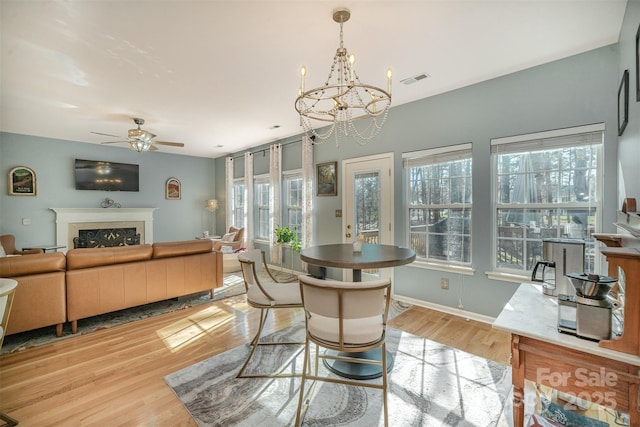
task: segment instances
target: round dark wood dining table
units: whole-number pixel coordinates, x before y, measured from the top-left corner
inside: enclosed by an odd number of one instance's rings
[[[300,253],[301,260],[307,263],[326,267],[347,268],[353,270],[353,281],[361,281],[361,270],[366,269],[384,268],[404,265],[415,261],[415,253],[413,250],[390,245],[377,245],[364,243],[361,252],[353,252],[353,244],[333,244],[311,247],[303,249]]]
[[[301,260],[310,264],[326,267],[353,269],[353,281],[358,282],[362,280],[361,271],[365,269],[386,268],[408,264],[415,260],[415,252],[411,249],[388,245],[363,244],[361,252],[353,252],[353,244],[331,244],[305,248],[300,253]],[[382,366],[350,362],[339,360],[324,359],[324,364],[328,369],[336,374],[350,379],[365,380],[377,378],[382,376]],[[342,352],[336,354],[341,357],[381,360],[381,348],[356,353]],[[387,350],[387,372],[391,371],[394,360],[392,354]]]

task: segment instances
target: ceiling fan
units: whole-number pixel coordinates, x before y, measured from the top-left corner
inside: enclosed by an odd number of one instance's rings
[[[126,143],[130,144],[130,148],[138,152],[158,150],[158,148],[154,145],[161,145],[177,147],[184,147],[183,143],[160,141],[153,140],[156,136],[155,134],[141,129],[141,125],[145,124],[145,120],[140,118],[133,118],[134,123],[137,125],[137,128],[128,130],[128,135],[126,140],[103,142],[101,144]],[[125,138],[120,136],[96,132],[90,132],[94,134],[118,138]]]

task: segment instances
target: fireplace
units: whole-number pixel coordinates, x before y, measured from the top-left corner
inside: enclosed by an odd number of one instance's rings
[[[80,230],[100,230],[133,228],[135,231],[134,235],[140,234],[139,243],[153,243],[153,213],[157,208],[51,208],[56,214],[56,245],[66,246],[67,250],[74,247],[74,238],[80,237]]]

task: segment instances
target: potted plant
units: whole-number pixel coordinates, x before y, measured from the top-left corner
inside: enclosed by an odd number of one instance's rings
[[[283,227],[277,226],[274,232],[277,238],[276,243],[281,244],[288,244],[295,251],[300,251],[301,248],[299,240],[296,233],[297,227],[291,229],[287,226]]]
[[[301,243],[296,234],[297,226],[292,229],[287,226],[282,227],[277,225],[274,232],[276,236],[276,244],[287,245],[291,248],[292,252],[299,252],[301,249]],[[293,255],[292,253],[291,262],[291,272],[293,272]]]

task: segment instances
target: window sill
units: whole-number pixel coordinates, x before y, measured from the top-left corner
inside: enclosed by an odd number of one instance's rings
[[[466,267],[449,264],[441,264],[423,261],[416,261],[406,266],[411,267],[418,268],[457,273],[470,276],[475,274],[475,270],[471,267]]]
[[[502,272],[498,271],[488,271],[490,272],[485,272],[486,276],[490,279],[521,284],[522,283],[531,283],[530,277],[528,276],[509,273]]]

